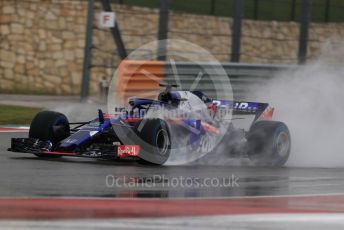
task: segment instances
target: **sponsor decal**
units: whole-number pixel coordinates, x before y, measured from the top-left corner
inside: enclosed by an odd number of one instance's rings
[[[64,143],[67,143],[72,144],[78,141],[76,140],[78,139],[69,138],[65,140]]]
[[[258,110],[258,103],[252,102],[235,102],[223,100],[213,100],[213,104],[217,106],[218,107],[231,107],[236,110],[251,111]]]
[[[140,150],[140,146],[138,145],[119,145],[117,149],[117,153],[118,157],[137,156],[138,156]]]

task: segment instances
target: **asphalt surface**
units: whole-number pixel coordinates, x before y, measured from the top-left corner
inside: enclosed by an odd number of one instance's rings
[[[71,197],[156,197],[164,198],[179,197],[222,197],[245,196],[269,196],[292,195],[321,194],[332,194],[343,193],[344,187],[344,169],[308,168],[265,168],[243,167],[228,165],[194,165],[172,166],[146,166],[133,162],[112,162],[100,160],[66,157],[59,159],[41,159],[30,154],[7,152],[11,137],[17,137],[26,136],[26,133],[0,133],[0,197],[60,197],[64,196]]]
[[[230,229],[251,230],[302,230],[306,229],[319,230],[335,230],[342,229],[344,221],[343,215],[339,214],[317,215],[309,215],[305,214],[298,216],[282,215],[276,214],[268,217],[259,215],[243,215],[227,216],[195,217],[191,219],[189,217],[144,219],[140,218],[135,219],[97,220],[87,221],[89,220],[66,220],[53,222],[49,221],[31,222],[33,221],[1,221],[2,229],[14,230],[30,229],[34,230],[39,229],[62,229],[85,230],[96,230],[131,229],[129,230],[146,229],[182,230],[189,229],[194,230],[217,229],[226,230]]]

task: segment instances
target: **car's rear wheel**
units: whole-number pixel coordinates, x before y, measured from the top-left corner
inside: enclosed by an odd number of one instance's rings
[[[140,139],[139,143],[141,148],[140,153],[140,158],[141,158],[139,162],[145,164],[155,164],[160,165],[166,162],[169,157],[171,150],[171,138],[169,129],[167,124],[164,120],[158,119],[144,119],[136,125],[135,130],[136,134]]]
[[[61,113],[56,112],[52,111],[42,111],[37,114],[33,119],[30,126],[29,135],[30,138],[36,138],[42,141],[50,141],[52,144],[54,146],[63,139],[67,138],[70,134],[70,128],[68,120],[66,116]],[[36,154],[37,156],[42,157],[48,157],[52,158],[61,157],[56,155],[44,154]]]
[[[253,163],[257,166],[283,166],[287,161],[289,157],[290,153],[291,145],[291,141],[290,134],[288,128],[284,123],[275,121],[260,121],[253,124],[247,136],[247,152],[248,156]]]

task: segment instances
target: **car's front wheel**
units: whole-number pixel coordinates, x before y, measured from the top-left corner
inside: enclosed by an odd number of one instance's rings
[[[167,124],[164,120],[155,118],[157,119],[144,119],[135,126],[135,131],[140,140],[139,142],[141,148],[140,153],[141,161],[139,162],[144,163],[155,164],[160,165],[164,163],[168,160],[171,150],[171,137],[169,129]]]
[[[68,120],[66,116],[61,113],[56,112],[52,111],[42,111],[37,114],[33,119],[30,126],[29,135],[30,138],[36,138],[42,141],[50,141],[53,145],[53,146],[70,135],[70,128]],[[56,155],[44,154],[36,154],[37,156],[42,157],[48,157],[52,158],[61,157]]]

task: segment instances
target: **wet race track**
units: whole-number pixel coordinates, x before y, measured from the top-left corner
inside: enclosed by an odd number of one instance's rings
[[[28,196],[47,197],[51,196],[92,197],[196,197],[222,197],[245,196],[268,196],[343,193],[344,189],[344,169],[308,168],[266,168],[244,167],[225,165],[202,165],[164,166],[151,166],[141,165],[135,162],[115,162],[90,159],[67,157],[59,159],[42,159],[30,154],[9,152],[5,150],[10,146],[10,137],[14,136],[19,137],[28,135],[25,133],[0,133],[1,158],[0,163],[1,184],[7,186],[0,186],[0,196],[19,196],[24,197]]]
[[[41,159],[29,154],[8,152],[11,137],[24,137],[28,133],[8,133],[2,132],[0,136],[0,197],[0,219],[38,219],[43,217],[60,219],[81,218],[146,217],[202,216],[207,215],[278,213],[313,213],[344,212],[344,205],[344,169],[308,168],[266,168],[244,167],[229,165],[212,165],[152,166],[141,165],[135,162],[112,162],[100,160],[66,157],[59,159]],[[9,206],[14,212],[6,212]],[[33,208],[42,212],[32,212]],[[83,203],[87,199],[87,206]],[[60,211],[56,212],[56,206]]]

